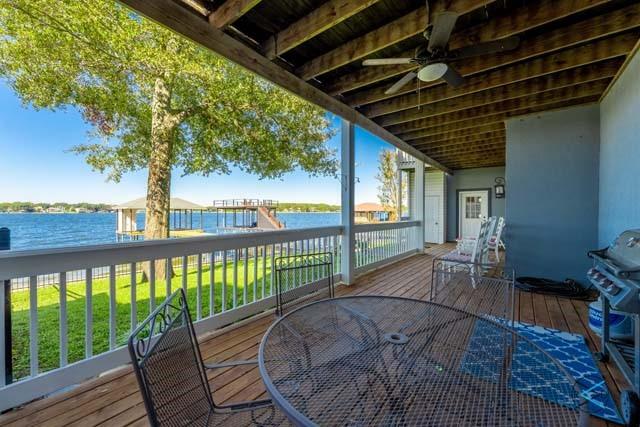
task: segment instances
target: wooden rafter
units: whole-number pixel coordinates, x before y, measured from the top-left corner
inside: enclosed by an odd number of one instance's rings
[[[209,15],[209,22],[218,29],[223,29],[232,24],[241,17],[258,4],[259,4],[261,0],[226,0],[221,6]]]
[[[486,73],[476,75],[467,79],[464,85],[458,88],[443,84],[423,90],[418,94],[414,93],[379,102],[362,107],[360,111],[370,118],[416,107],[420,104],[425,105],[448,99],[502,86],[590,64],[607,59],[623,57],[629,53],[638,39],[638,33],[626,33],[540,57],[533,60],[505,67]]]
[[[411,142],[411,145],[417,146],[421,144],[428,144],[453,139],[462,138],[473,135],[497,131],[504,130],[504,125],[500,122],[499,122],[457,130],[441,132],[417,139],[417,141]]]
[[[609,60],[604,64],[593,64],[553,74],[484,91],[446,100],[393,114],[383,116],[374,120],[379,124],[384,127],[413,121],[429,117],[450,113],[457,111],[524,97],[561,88],[599,80],[604,78],[613,77],[623,60]]]
[[[492,2],[494,0],[437,0],[430,3],[429,18],[425,7],[421,7],[375,30],[341,45],[333,50],[311,60],[299,67],[296,72],[303,80],[308,80],[352,62],[358,60],[384,48],[412,37],[424,31],[426,24],[438,13],[445,10],[453,10],[463,14]]]
[[[524,97],[468,109],[438,116],[426,118],[390,127],[388,129],[396,134],[402,134],[413,131],[457,122],[470,119],[483,121],[485,117],[500,113],[506,113],[522,109],[536,107],[543,107],[549,104],[553,104],[571,99],[582,98],[601,94],[610,80],[610,78],[606,78],[596,81],[530,95]]]
[[[447,132],[464,131],[475,131],[479,122],[485,125],[498,124],[503,125],[504,120],[515,116],[531,114],[544,111],[567,108],[576,105],[593,103],[597,101],[600,95],[598,94],[593,94],[582,97],[572,98],[560,101],[548,103],[542,103],[536,106],[524,107],[505,112],[482,116],[477,118],[473,117],[451,123],[442,124],[413,131],[399,135],[405,140],[411,144],[422,138]]]
[[[272,59],[287,52],[332,27],[354,15],[376,3],[381,0],[329,0],[312,12],[277,33],[262,44],[262,50],[267,58]]]
[[[456,65],[459,71],[464,75],[470,75],[538,56],[625,31],[640,27],[640,3],[628,7],[586,19],[573,24],[552,30],[533,37],[522,39],[518,48],[514,51],[487,57],[483,56],[468,60]],[[358,72],[345,75],[332,82],[327,83],[327,91],[331,94],[336,94],[366,86],[391,77],[398,76],[407,72],[413,67],[395,66],[388,67],[364,67]],[[350,105],[358,106],[392,97],[384,93],[389,86],[384,86],[350,94],[345,101]],[[512,22],[508,16],[495,19],[503,21],[505,26]],[[395,96],[415,90],[412,86],[398,92]]]
[[[472,153],[490,150],[504,150],[506,140],[503,136],[499,138],[485,140],[472,144],[467,144],[460,146],[448,146],[424,149],[434,156],[438,155],[453,154]]]
[[[438,169],[451,173],[449,169],[415,149],[385,129],[355,110],[294,75],[247,46],[216,28],[204,19],[196,19],[195,15],[171,0],[156,0],[151,2],[144,0],[119,0],[124,4],[129,6],[146,16],[168,27],[208,49],[269,80],[275,84],[359,126],[393,145],[406,151],[413,156],[418,158]]]
[[[476,143],[484,140],[500,138],[504,139],[506,135],[504,128],[500,130],[488,132],[478,132],[471,135],[432,142],[417,141],[411,144],[420,149],[430,149],[449,146],[457,146]]]

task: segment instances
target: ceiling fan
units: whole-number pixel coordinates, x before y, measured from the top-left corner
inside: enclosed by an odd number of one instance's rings
[[[448,49],[449,40],[459,15],[454,12],[446,11],[438,14],[435,19],[433,25],[428,25],[423,34],[427,42],[419,46],[416,50],[413,58],[392,58],[370,59],[364,60],[362,66],[394,65],[415,64],[417,68],[404,76],[384,92],[389,95],[395,93],[416,77],[421,81],[430,82],[441,78],[452,87],[457,87],[465,83],[462,75],[451,66],[450,62],[461,60],[477,56],[512,50],[518,46],[520,40],[516,35],[493,41],[479,43],[452,50]]]

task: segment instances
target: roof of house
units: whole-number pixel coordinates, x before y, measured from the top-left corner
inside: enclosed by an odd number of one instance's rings
[[[189,201],[179,198],[170,198],[170,210],[205,210],[205,207]],[[132,209],[141,210],[146,208],[146,197],[141,197],[136,199],[129,201],[113,207],[113,209],[119,210]]]
[[[371,202],[364,202],[366,203],[362,203],[355,205],[354,210],[356,212],[385,212],[390,211],[390,209],[379,204]]]
[[[344,118],[432,166],[446,170],[505,165],[506,118],[596,102],[603,94],[637,42],[640,23],[640,2],[636,0],[539,0],[533,1],[511,0],[385,0],[159,0],[152,2],[121,0],[149,17],[322,108]],[[442,79],[421,84],[419,92],[413,73],[399,90],[387,90],[400,78],[417,71],[416,60],[398,65],[366,66],[362,60],[388,58],[419,58],[425,62],[425,26],[435,23],[444,11],[459,14],[446,48],[459,54],[490,51],[514,44],[502,42],[506,37],[516,36],[517,45],[513,50],[454,60],[451,65],[466,81],[458,87],[443,84]],[[476,43],[498,41],[480,48]]]

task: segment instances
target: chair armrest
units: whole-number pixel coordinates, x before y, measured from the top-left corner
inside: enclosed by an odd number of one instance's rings
[[[259,364],[257,359],[252,359],[254,360],[238,361],[232,361],[213,364],[204,363],[205,368],[208,369],[214,369],[230,367],[248,365],[255,365]]]

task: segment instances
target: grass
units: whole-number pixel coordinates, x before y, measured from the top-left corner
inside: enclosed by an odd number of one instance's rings
[[[38,331],[38,363],[40,373],[59,367],[60,351],[59,341],[60,313],[60,293],[57,284],[38,288],[37,297]],[[230,259],[226,267],[226,309],[233,309],[234,291],[237,307],[249,303],[271,293],[271,256],[267,255],[265,260],[262,256],[257,258],[257,274],[254,278],[254,260],[251,256],[246,263],[247,274],[245,279],[245,261],[241,259],[237,262],[237,282],[234,287],[234,263]],[[12,291],[12,351],[14,380],[29,376],[30,357],[29,350],[29,323],[30,291]],[[68,364],[85,358],[85,330],[86,284],[82,281],[67,284],[67,308]],[[109,350],[109,278],[93,279],[92,299],[93,337],[93,356]],[[124,345],[131,331],[131,286],[130,275],[116,276],[116,347]],[[136,281],[136,311],[138,324],[150,314],[150,286],[148,282],[140,283],[142,275],[138,274]],[[187,270],[187,298],[192,317],[196,319],[198,273],[194,267]],[[211,289],[209,265],[203,265],[201,273],[202,293],[200,304],[203,318],[210,316],[209,302]],[[386,239],[381,241],[369,242],[356,252],[364,251],[373,256],[373,260],[382,259],[387,247],[394,248],[393,240]],[[223,269],[221,263],[215,262],[214,313],[222,312],[222,285]],[[156,306],[166,298],[166,280],[156,280],[155,289]],[[183,276],[182,268],[174,268],[175,275],[171,280],[171,292],[182,286]],[[340,269],[340,260],[338,256],[334,260],[336,272]],[[358,264],[366,264],[367,260],[356,257]],[[263,292],[263,258],[266,266]]]
[[[59,345],[60,305],[60,297],[59,286],[39,287],[37,295],[39,366],[40,373],[59,367],[60,349]],[[12,292],[12,349],[14,378],[18,379],[29,375],[30,358],[29,353],[29,290]],[[68,362],[71,363],[85,358],[85,308],[86,286],[84,282],[68,283],[67,288]],[[94,279],[92,295],[93,335],[93,355],[109,350],[109,279]],[[131,283],[129,275],[116,277],[116,346],[124,345],[131,330]],[[244,273],[245,261],[239,260],[237,264],[237,276],[236,297],[238,306],[245,303],[245,290],[247,302],[254,302],[254,260],[250,259],[247,263],[247,272],[246,283]],[[137,319],[139,323],[150,314],[150,286],[148,282],[140,284],[141,274],[137,276],[136,295]],[[187,269],[187,292],[188,304],[194,320],[196,319],[197,278],[198,274],[195,269]],[[202,295],[201,302],[202,318],[210,315],[209,299],[211,291],[209,265],[202,267]],[[222,265],[217,263],[214,271],[215,281],[215,314],[222,311]],[[232,262],[227,263],[226,309],[232,309],[234,288],[233,282],[234,270]],[[155,291],[156,306],[166,298],[166,280],[156,280]],[[263,279],[262,258],[258,258],[257,278],[255,285],[258,300],[262,297]],[[267,257],[264,295],[269,295],[271,288],[271,259]],[[171,280],[171,290],[175,291],[182,286],[182,270],[174,269],[175,276]]]

